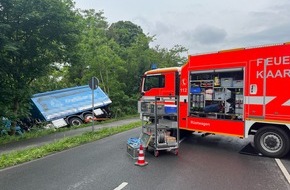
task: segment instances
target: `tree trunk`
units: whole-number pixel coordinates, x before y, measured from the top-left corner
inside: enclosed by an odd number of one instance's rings
[[[19,107],[19,102],[16,98],[16,100],[14,100],[13,105],[13,118],[8,118],[11,119],[10,135],[15,135],[16,131],[16,124],[18,123],[16,123]]]

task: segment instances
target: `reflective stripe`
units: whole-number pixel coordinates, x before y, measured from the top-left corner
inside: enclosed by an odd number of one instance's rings
[[[188,96],[180,96],[180,102],[184,102],[185,99],[188,103]]]
[[[143,99],[141,100],[153,100],[154,101],[155,100],[155,96],[146,96],[141,98]]]
[[[264,100],[264,96],[245,96],[245,104],[256,105],[263,105],[264,103],[267,104],[271,101],[277,97],[273,96],[266,96]]]
[[[162,100],[166,100],[167,102],[171,102],[169,101],[174,102],[176,101],[174,100],[176,100],[174,96],[170,97],[168,96],[164,97],[160,96],[160,98],[158,95],[158,99],[159,98]],[[155,96],[145,96],[147,97],[142,97],[143,102],[144,100],[149,101],[147,100],[151,101],[155,101]]]
[[[282,106],[290,106],[290,99],[288,100],[284,103],[283,102]]]
[[[271,120],[259,119],[252,119],[246,118],[245,121],[245,136],[243,137],[247,138],[249,136],[248,134],[250,131],[252,126],[256,123],[261,123],[276,124],[286,125],[288,128],[289,130],[290,128],[290,122],[284,121]]]

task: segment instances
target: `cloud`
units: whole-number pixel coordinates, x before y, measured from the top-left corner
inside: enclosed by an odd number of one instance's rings
[[[237,37],[235,41],[238,43],[245,44],[246,46],[249,45],[259,45],[275,43],[280,43],[290,41],[290,23],[287,25],[280,25],[269,27],[257,32],[251,33],[249,33],[240,37]]]
[[[221,15],[226,16],[230,20],[224,19],[224,23],[219,22],[205,23],[208,25],[197,25],[194,30],[184,32],[184,38],[181,44],[190,49],[190,53],[196,53],[216,51],[224,49],[229,49],[243,47],[247,47],[271,44],[289,42],[290,40],[290,12],[288,8],[290,4],[286,3],[274,6],[266,6],[260,9],[252,9],[246,12],[242,12],[234,14],[229,18],[230,14],[225,12]],[[235,19],[236,17],[236,22],[231,22]],[[212,26],[213,23],[216,26]]]
[[[172,28],[175,26],[167,22],[163,21],[159,19],[158,21],[157,19],[153,21],[148,19],[145,17],[138,16],[140,17],[135,17],[133,20],[133,22],[142,27],[145,33],[150,33],[150,35],[166,35],[172,33]]]
[[[223,43],[227,40],[228,34],[225,29],[221,28],[211,25],[203,24],[205,25],[200,25],[196,26],[193,30],[187,30],[180,33],[179,39],[174,40],[178,40],[177,44],[181,44],[187,48],[189,49],[189,53],[192,54],[204,52],[206,52],[218,50],[221,48]]]
[[[168,48],[172,47],[177,43],[172,40],[172,39],[176,39],[176,36],[177,34],[173,29],[175,26],[167,22],[163,22],[159,20],[156,20],[153,22],[145,17],[138,16],[140,17],[134,17],[134,23],[142,27],[144,33],[149,35],[150,36],[154,36],[154,41],[155,42],[151,43],[151,46],[161,45],[163,47]]]
[[[270,7],[263,11],[255,11],[249,12],[249,18],[244,22],[243,29],[232,34],[228,39],[229,43],[235,44],[239,44],[243,47],[261,45],[267,44],[280,43],[290,41],[290,21],[289,19],[290,15],[290,11],[287,9],[290,5],[289,3],[287,4],[274,6],[270,8]]]
[[[219,43],[224,41],[227,35],[227,33],[224,29],[218,28],[214,26],[206,25],[199,25],[201,26],[197,26],[192,32],[192,39],[199,43],[204,44],[204,43],[209,44],[214,44]],[[189,33],[188,35],[190,35]]]
[[[257,0],[253,1],[249,0],[236,1],[220,0],[222,1],[202,0],[195,1],[185,0],[180,3],[179,1],[169,0],[165,2],[161,1],[145,0],[138,1],[128,0],[119,1],[113,0],[114,2],[102,0],[76,0],[78,7],[87,8],[103,9],[109,22],[116,22],[119,20],[129,20],[142,27],[143,31],[151,36],[155,35],[155,40],[151,45],[159,45],[162,47],[171,48],[178,43],[188,49],[190,53],[198,53],[216,51],[223,49],[227,49],[252,46],[290,41],[290,12],[289,10],[290,4],[289,0],[281,0],[277,1],[269,0]]]

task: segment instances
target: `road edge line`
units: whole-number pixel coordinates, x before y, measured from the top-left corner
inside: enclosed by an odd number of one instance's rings
[[[287,180],[290,185],[290,176],[287,170],[283,164],[280,159],[275,158],[275,160],[283,174]]]

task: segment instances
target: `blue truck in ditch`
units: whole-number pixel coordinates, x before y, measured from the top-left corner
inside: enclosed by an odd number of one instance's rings
[[[58,90],[45,92],[43,93],[34,94],[31,99],[33,103],[32,116],[34,119],[38,119],[40,121],[44,121],[51,122],[56,128],[61,127],[68,125],[72,126],[81,124],[91,119],[99,120],[103,120],[107,119],[111,117],[111,113],[109,109],[109,106],[112,102],[106,93],[99,87],[94,90],[94,117],[92,114],[92,91],[88,85],[83,85],[85,86],[80,86]]]

